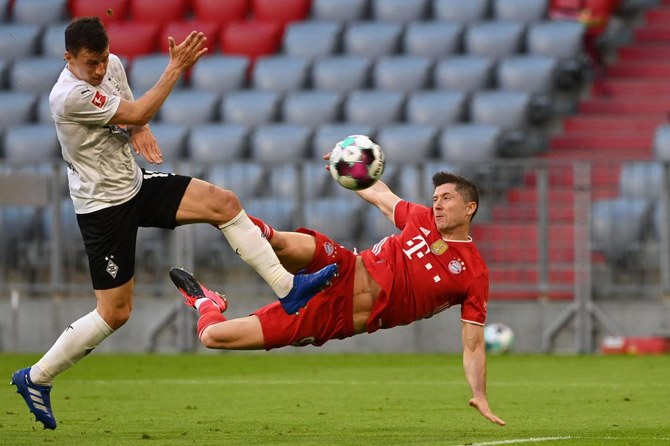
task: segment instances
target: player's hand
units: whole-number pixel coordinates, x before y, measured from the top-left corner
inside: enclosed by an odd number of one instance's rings
[[[324,154],[322,158],[327,162],[330,158],[331,156],[331,152],[327,152],[329,153]],[[328,171],[330,170],[329,163],[327,163],[325,167]]]
[[[197,62],[199,58],[209,51],[205,46],[207,42],[206,36],[201,32],[192,31],[179,45],[176,45],[174,38],[170,36],[168,39],[170,62],[176,64],[180,69],[184,70],[189,68]]]
[[[148,126],[142,126],[140,127],[135,127],[131,133],[131,144],[136,154],[141,155],[147,162],[154,164],[160,164],[163,162],[162,153],[154,136]]]
[[[492,412],[489,407],[488,400],[484,397],[474,397],[469,401],[469,405],[477,409],[481,414],[483,416],[490,421],[499,425],[503,427],[506,423]]]

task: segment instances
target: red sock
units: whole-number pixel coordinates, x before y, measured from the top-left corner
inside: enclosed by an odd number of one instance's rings
[[[262,234],[269,242],[273,238],[275,231],[272,227],[262,220],[258,218],[248,215],[249,219],[257,226],[261,229]]]
[[[223,322],[227,320],[218,307],[214,303],[210,301],[206,301],[199,306],[198,311],[200,313],[200,317],[197,324],[197,328],[198,338],[202,335],[203,330],[209,326],[218,323]]]

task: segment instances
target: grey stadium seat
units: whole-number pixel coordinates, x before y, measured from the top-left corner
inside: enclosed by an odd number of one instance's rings
[[[506,58],[500,61],[496,69],[496,76],[498,87],[502,89],[528,92],[548,94],[552,93],[554,88],[554,78],[557,65],[556,59],[550,57],[535,55],[520,55]]]
[[[252,86],[256,88],[284,93],[306,87],[310,65],[306,58],[280,55],[274,56],[267,56],[257,59],[252,74]]]
[[[54,124],[51,110],[49,102],[49,93],[42,93],[38,98],[36,109],[36,119],[38,123],[49,124]]]
[[[15,0],[12,10],[12,18],[15,23],[23,23],[39,25],[41,26],[56,22],[60,22],[66,19],[67,7],[68,0]]]
[[[15,60],[10,70],[9,77],[9,85],[13,90],[40,93],[49,93],[56,82],[65,65],[62,57],[58,58],[53,58],[32,57]]]
[[[7,20],[9,15],[9,8],[10,0],[0,0],[0,22],[3,22]]]
[[[245,199],[258,195],[261,191],[264,181],[267,176],[265,167],[255,162],[239,161],[225,161],[227,162],[214,164],[209,167],[203,177],[207,181],[222,188],[235,191],[240,198]],[[246,200],[243,204],[246,206]]]
[[[368,0],[314,0],[312,6],[311,13],[313,18],[319,20],[329,20],[341,22],[351,22],[365,19],[368,14]]]
[[[221,94],[240,89],[245,88],[247,81],[247,72],[249,68],[249,62],[248,58],[243,56],[221,55],[213,55],[202,58],[197,62],[192,69],[190,81],[193,88],[216,92]]]
[[[507,130],[525,128],[528,123],[528,118],[530,103],[530,94],[523,92],[499,90],[477,92],[474,94],[470,103],[470,117],[473,122],[494,125]]]
[[[64,32],[69,23],[53,23],[46,26],[41,38],[41,52],[43,56],[52,57],[58,57],[62,59],[65,51]]]
[[[584,26],[580,23],[568,21],[544,21],[530,24],[526,36],[526,45],[528,53],[552,57],[559,59],[570,59],[579,56],[582,49],[582,42],[584,30]]]
[[[497,20],[501,20],[514,21],[526,24],[544,20],[547,14],[549,0],[493,0],[493,17]]]
[[[0,91],[0,134],[9,128],[19,125],[29,123],[35,119],[35,107],[37,100],[37,95],[33,93],[14,91]]]
[[[38,54],[41,32],[41,27],[37,25],[13,23],[9,23],[0,25],[0,59],[10,61],[18,58],[29,57]]]
[[[128,70],[128,78],[130,86],[136,99],[140,97],[156,83],[164,71],[169,61],[169,56],[164,54],[151,54],[144,56],[139,56],[134,59]],[[181,88],[184,84],[184,78],[182,75],[174,88]]]
[[[468,24],[478,22],[486,18],[489,12],[488,4],[488,0],[470,0],[466,1],[460,0],[433,0],[433,14],[435,19],[464,24]]]
[[[369,246],[363,246],[360,248],[366,248],[379,241],[385,237],[392,234],[396,234],[400,232],[389,219],[377,208],[373,206],[365,208],[363,222],[363,236],[365,241]],[[409,197],[403,196],[404,199],[411,200]]]
[[[356,239],[360,234],[362,220],[360,210],[363,204],[361,200],[352,200],[353,193],[349,191],[347,196],[309,200],[305,204],[305,210],[306,226],[329,235],[333,240],[346,246]]]
[[[400,23],[407,23],[413,21],[422,20],[426,15],[429,4],[428,0],[371,0],[371,19],[378,21]]]
[[[261,124],[275,121],[277,117],[281,97],[278,92],[252,89],[253,90],[241,90],[225,95],[221,103],[221,117],[223,121],[230,123],[236,123],[251,127]]]
[[[373,137],[375,132],[375,126],[359,123],[327,123],[320,126],[316,131],[314,135],[312,147],[313,155],[314,159],[320,159],[325,154],[331,151],[335,144],[349,136],[359,134]]]
[[[0,90],[3,90],[7,88],[8,84],[8,75],[9,67],[11,66],[11,62],[3,59],[0,59]]]
[[[5,159],[9,161],[21,161],[40,162],[53,160],[60,158],[60,146],[57,137],[55,128],[53,124],[29,124],[12,127],[6,131],[5,138]]]
[[[425,91],[419,91],[409,95],[406,104],[406,117],[408,121],[418,123],[442,126],[462,121],[467,110],[467,98],[466,94],[462,92],[443,90],[429,90]]]
[[[353,90],[366,88],[368,84],[372,62],[369,58],[363,56],[349,55],[339,55],[325,58],[315,61],[312,71],[312,79],[313,89],[330,90],[341,92],[349,92]]]
[[[433,73],[433,79],[434,87],[438,89],[447,89],[469,93],[490,88],[492,84],[494,66],[494,62],[491,58],[471,55],[465,55],[449,58],[438,62],[434,68]]]
[[[432,177],[437,171],[452,172],[456,173],[456,169],[451,165],[443,161],[432,161],[429,163],[410,165],[402,164],[398,166],[397,184],[396,189],[399,196],[404,199],[415,202],[429,204],[434,191],[434,187],[432,183]],[[389,162],[388,167],[395,166]]]
[[[472,24],[465,30],[464,37],[464,44],[465,52],[469,54],[483,56],[498,59],[520,52],[525,28],[522,24],[513,22],[491,21]]]
[[[670,161],[670,125],[666,124],[657,127],[655,132],[653,144],[653,148],[655,159],[662,161]]]
[[[210,124],[191,128],[188,138],[188,158],[193,161],[205,163],[237,161],[245,158],[248,146],[248,131],[247,127],[237,124]]]
[[[244,202],[245,211],[250,215],[260,217],[275,229],[282,230],[293,230],[297,224],[295,220],[297,206],[294,200],[279,199],[273,198],[255,198]]]
[[[339,22],[329,21],[307,20],[308,21],[294,22],[289,24],[286,29],[283,41],[283,49],[285,54],[310,59],[326,56],[334,53],[338,51],[340,47],[340,37],[342,30],[342,26]]]
[[[344,32],[343,39],[344,52],[348,54],[354,54],[374,58],[384,55],[396,53],[398,51],[402,28],[400,24],[395,23],[377,22],[372,21],[368,22],[357,22],[349,24]]]
[[[458,52],[461,47],[461,40],[464,28],[462,24],[440,21],[420,21],[407,24],[402,40],[403,53],[436,59],[446,57]]]
[[[426,88],[430,79],[430,70],[432,66],[430,59],[421,56],[403,55],[396,56],[383,56],[378,59],[374,65],[372,71],[373,86],[378,89],[398,91],[406,93]]]
[[[383,149],[385,153],[387,161],[406,163],[412,163],[434,158],[435,138],[437,134],[437,130],[435,126],[426,124],[406,123],[382,126],[377,133],[376,141]]]
[[[351,93],[345,101],[344,112],[345,120],[362,124],[368,124],[374,126],[390,123],[401,120],[404,100],[404,94],[399,92],[375,90],[359,90]]]
[[[282,104],[282,117],[283,121],[311,126],[315,127],[326,122],[337,121],[340,119],[343,95],[337,92],[321,90],[304,90],[294,92],[287,95]]]
[[[256,127],[251,136],[250,144],[252,160],[265,162],[297,162],[308,158],[308,152],[311,134],[310,127],[298,124],[282,123],[276,124],[267,124]]]
[[[591,232],[593,249],[604,253],[611,260],[619,260],[631,252],[637,250],[642,240],[642,234],[647,229],[651,219],[651,211],[649,199],[631,198],[619,197],[621,198],[594,201],[591,213]]]
[[[622,197],[631,198],[656,199],[660,198],[664,185],[664,168],[662,163],[657,161],[653,162],[632,162],[624,164],[621,169],[619,180],[619,192]]]
[[[188,127],[184,125],[164,123],[156,123],[151,125],[151,130],[155,137],[161,150],[163,156],[163,160],[167,162],[173,162],[185,158],[187,145]]]
[[[179,124],[189,126],[195,126],[213,121],[217,118],[220,96],[214,92],[186,89],[173,91],[160,108],[160,121],[166,123]]]
[[[466,164],[492,160],[496,157],[498,144],[501,133],[501,129],[494,125],[482,124],[460,124],[447,127],[439,136],[438,143],[438,148],[441,158],[448,162],[456,164]]]

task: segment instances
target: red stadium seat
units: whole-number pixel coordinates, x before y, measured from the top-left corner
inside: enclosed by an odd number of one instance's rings
[[[104,2],[93,2],[89,0],[70,0],[70,12],[73,17],[83,17],[98,16],[106,27],[111,23],[115,22],[124,21],[127,17],[129,0],[107,0]]]
[[[107,28],[110,44],[110,52],[131,59],[137,56],[151,53],[156,51],[157,47],[157,39],[160,28],[158,24],[152,23],[144,23],[130,21],[111,23]]]
[[[232,22],[222,30],[220,38],[221,46],[221,50],[226,54],[244,55],[252,59],[264,55],[276,53],[280,47],[281,43],[281,28],[279,24],[272,22],[248,21]]]
[[[130,16],[132,20],[137,21],[150,22],[160,24],[164,24],[173,21],[183,20],[186,15],[188,8],[188,4],[187,0],[130,0]]]
[[[280,1],[274,0],[253,0],[252,10],[255,19],[261,21],[269,21],[278,22],[284,28],[287,24],[291,22],[305,19],[309,14],[311,7],[311,0],[284,0]]]
[[[244,20],[246,19],[250,9],[251,0],[192,0],[192,6],[195,19],[201,22],[214,22],[220,25],[224,25],[231,22]]]
[[[208,47],[210,54],[216,45],[216,41],[219,33],[219,25],[212,22],[188,21],[180,21],[176,22],[171,22],[165,25],[160,32],[159,43],[159,50],[167,54],[168,50],[168,37],[172,36],[178,45],[192,31],[202,31],[208,39],[207,47]]]

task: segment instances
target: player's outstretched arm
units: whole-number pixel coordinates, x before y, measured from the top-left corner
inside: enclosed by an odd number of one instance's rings
[[[469,405],[477,409],[481,415],[490,421],[499,425],[504,426],[506,423],[492,412],[489,406],[486,394],[486,356],[483,327],[472,323],[462,322],[463,363],[466,379],[472,391],[472,397],[469,402]]]

